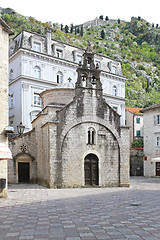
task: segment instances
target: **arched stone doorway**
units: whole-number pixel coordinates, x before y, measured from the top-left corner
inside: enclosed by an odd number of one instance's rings
[[[99,185],[99,161],[98,157],[94,154],[89,154],[85,157],[84,164],[85,181],[85,185],[88,186],[94,186]]]
[[[21,153],[17,154],[15,158],[16,166],[16,182],[19,183],[29,183],[31,181],[32,177],[32,157],[28,154],[24,153]]]

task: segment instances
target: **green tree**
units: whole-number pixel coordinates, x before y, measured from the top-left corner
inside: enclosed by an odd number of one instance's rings
[[[105,21],[108,21],[109,19],[109,17],[107,15],[105,18]]]
[[[104,39],[105,37],[105,33],[103,29],[101,32],[101,38]]]
[[[65,25],[65,33],[68,33],[69,28],[68,25]]]
[[[73,33],[73,24],[71,24],[70,33]]]
[[[3,18],[6,23],[9,23],[11,18],[9,14],[3,14]]]
[[[83,26],[81,26],[80,34],[82,38],[83,35]]]
[[[132,148],[143,148],[143,140],[141,139],[136,139],[138,140],[134,140],[132,143]]]
[[[99,19],[103,20],[103,15],[100,15]]]

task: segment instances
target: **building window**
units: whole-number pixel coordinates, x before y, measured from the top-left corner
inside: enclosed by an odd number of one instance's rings
[[[117,87],[114,85],[112,89],[112,95],[117,96]]]
[[[157,146],[159,146],[160,148],[160,137],[157,137]]]
[[[60,72],[58,72],[57,75],[57,82],[58,84],[62,84],[63,82],[63,74]]]
[[[113,74],[116,74],[116,67],[114,66],[112,66],[111,71]]]
[[[136,136],[139,137],[141,136],[141,131],[139,130],[136,131]]]
[[[99,61],[95,61],[95,65],[97,68],[101,68],[101,63]]]
[[[14,103],[13,94],[10,94],[9,97],[9,109],[12,109],[14,107]]]
[[[9,126],[13,126],[14,120],[14,118],[12,116],[9,120]]]
[[[63,51],[59,49],[56,49],[56,57],[58,58],[62,58],[63,56]]]
[[[82,62],[82,56],[78,55],[76,57],[76,61],[79,65],[79,62]]]
[[[41,44],[36,42],[34,42],[33,47],[34,51],[39,52],[41,52]]]
[[[34,105],[39,106],[41,106],[41,101],[40,94],[38,93],[34,93]]]
[[[39,67],[37,66],[35,66],[34,69],[34,77],[40,79],[41,77],[41,71]]]
[[[113,105],[113,109],[117,112],[118,108],[114,106]]]
[[[13,69],[11,69],[10,72],[10,80],[13,80]]]
[[[95,144],[95,138],[96,134],[95,133],[95,129],[93,128],[89,128],[88,131],[88,139],[87,143],[91,145],[94,144]]]
[[[136,119],[136,123],[139,124],[140,124],[140,118],[138,116]]]
[[[157,121],[155,121],[157,125],[160,125],[160,114],[155,116],[156,120]]]

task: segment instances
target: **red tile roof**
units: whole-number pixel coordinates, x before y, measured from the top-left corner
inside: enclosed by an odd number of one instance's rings
[[[143,115],[143,113],[139,111],[143,109],[141,108],[136,108],[126,107],[125,109],[130,112],[137,115]]]

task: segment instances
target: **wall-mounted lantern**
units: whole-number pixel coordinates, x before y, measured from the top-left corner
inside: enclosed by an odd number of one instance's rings
[[[21,136],[23,134],[25,127],[22,123],[21,121],[20,123],[17,127],[18,134]]]

